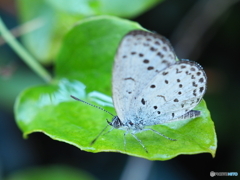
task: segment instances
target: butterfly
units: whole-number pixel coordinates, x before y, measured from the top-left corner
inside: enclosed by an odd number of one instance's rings
[[[116,54],[114,62],[112,78],[112,89],[114,106],[117,113],[117,117],[110,113],[113,117],[112,121],[107,123],[113,128],[124,130],[124,148],[126,145],[126,140],[125,136],[129,133],[139,142],[146,152],[148,151],[144,144],[135,134],[149,130],[170,140],[175,141],[175,139],[170,138],[151,128],[146,128],[146,126],[150,126],[188,119],[201,116],[201,111],[193,110],[201,100],[206,91],[207,77],[202,67],[197,62],[186,60],[178,60],[172,47],[168,40],[162,36],[151,32],[140,30],[133,30],[126,34],[121,41]],[[93,140],[92,145],[97,139],[101,133]],[[75,99],[87,103],[73,96],[72,96]],[[96,107],[105,111],[103,108]]]

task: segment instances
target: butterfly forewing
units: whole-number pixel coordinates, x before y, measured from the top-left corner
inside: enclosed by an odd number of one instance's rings
[[[135,30],[125,35],[120,44],[116,55],[114,64],[113,73],[112,83],[113,87],[113,96],[114,106],[117,107],[116,110],[119,117],[122,121],[125,121],[125,118],[133,114],[133,110],[137,108],[135,105],[137,97],[141,94],[143,90],[152,79],[158,74],[166,68],[176,63],[176,57],[174,52],[170,44],[167,39],[159,35],[144,31],[140,30]]]

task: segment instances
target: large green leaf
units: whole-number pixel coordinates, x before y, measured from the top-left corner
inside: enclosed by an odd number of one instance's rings
[[[177,139],[177,141],[170,141],[152,132],[144,132],[136,134],[149,151],[147,154],[141,146],[131,135],[127,135],[127,144],[124,148],[123,137],[124,131],[115,129],[108,133],[101,135],[93,145],[90,145],[91,141],[108,125],[106,119],[111,120],[112,116],[105,112],[77,101],[70,98],[70,94],[96,105],[100,105],[115,115],[110,96],[111,94],[111,73],[114,56],[118,45],[122,37],[129,31],[133,29],[142,29],[138,24],[117,18],[106,16],[95,17],[82,21],[71,30],[65,37],[60,53],[56,62],[56,76],[55,80],[52,84],[35,87],[26,90],[19,96],[15,105],[15,113],[17,122],[25,136],[33,132],[42,132],[54,139],[72,144],[83,150],[91,152],[99,152],[106,151],[119,152],[145,158],[152,160],[165,160],[170,159],[180,154],[195,154],[205,152],[210,152],[214,157],[216,149],[216,136],[214,126],[204,100],[195,108],[202,111],[202,116],[194,119],[153,126],[152,128],[171,138]],[[112,128],[109,126],[106,132]]]
[[[22,39],[24,43],[31,53],[39,60],[43,63],[48,63],[55,59],[55,56],[59,49],[60,44],[62,40],[63,35],[79,20],[85,17],[97,15],[101,15],[106,14],[130,18],[136,16],[145,11],[156,4],[163,0],[131,0],[133,1],[125,0],[80,0],[34,0],[18,0],[18,6],[20,18],[21,22],[28,22],[35,19],[34,25],[37,29],[24,35]]]

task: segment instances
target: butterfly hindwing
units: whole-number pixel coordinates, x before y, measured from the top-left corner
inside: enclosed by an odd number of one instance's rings
[[[201,67],[201,66],[194,62],[188,61],[179,61],[165,69],[153,78],[137,98],[134,105],[140,107],[133,113],[137,114],[141,113],[141,115],[146,114],[148,118],[146,120],[145,125],[150,125],[159,124],[173,120],[187,113],[195,107],[199,103],[203,96],[206,90],[206,85],[207,79],[205,73]],[[191,117],[190,113],[188,117]]]

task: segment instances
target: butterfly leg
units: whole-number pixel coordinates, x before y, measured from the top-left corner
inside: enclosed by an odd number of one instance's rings
[[[147,154],[148,152],[148,151],[144,145],[143,144],[141,140],[137,138],[137,137],[132,131],[131,135],[139,142],[146,152]]]
[[[108,133],[114,129],[113,127],[108,131],[107,132],[103,134],[103,133],[109,125],[107,125],[96,137],[96,138],[91,141],[90,145],[91,147],[102,134],[104,135]]]
[[[149,128],[148,129],[144,129],[141,131],[146,131],[150,130],[159,135],[164,137],[164,138],[168,139],[172,141],[176,141],[176,139],[173,139],[166,136],[153,129]]]
[[[104,135],[108,134],[110,132],[115,128],[113,126],[112,128],[103,134]]]

